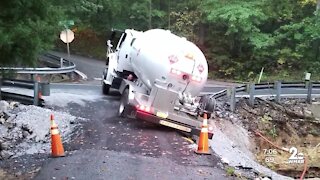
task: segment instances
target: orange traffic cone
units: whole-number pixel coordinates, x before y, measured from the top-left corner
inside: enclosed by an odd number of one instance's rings
[[[58,127],[54,120],[53,115],[52,113],[50,117],[51,125],[51,148],[52,156],[54,157],[58,157],[65,156],[64,151],[63,145],[61,139],[59,132]]]
[[[204,112],[203,123],[201,131],[199,138],[198,144],[198,148],[195,152],[195,153],[200,154],[207,154],[207,155],[211,154],[209,150],[209,146],[208,133],[208,129],[207,114],[205,113]]]

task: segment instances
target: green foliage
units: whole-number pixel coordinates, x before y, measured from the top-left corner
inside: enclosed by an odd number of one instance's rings
[[[320,15],[316,10],[317,0],[311,0],[229,0],[205,0],[201,1],[195,0],[138,0],[134,1],[126,0],[121,1],[109,0],[37,0],[6,0],[0,3],[0,43],[1,65],[10,64],[16,65],[20,63],[27,64],[33,64],[37,54],[52,47],[52,42],[57,39],[59,32],[64,28],[57,25],[60,20],[75,20],[75,25],[71,29],[77,29],[75,41],[70,46],[72,51],[100,58],[104,56],[105,40],[111,28],[122,29],[131,28],[139,30],[146,30],[150,28],[165,28],[198,44],[207,57],[210,71],[210,77],[231,78],[238,80],[255,80],[263,66],[265,74],[263,78],[272,77],[290,78],[294,75],[300,76],[299,72],[311,72],[313,76],[320,77]]]
[[[226,174],[229,176],[234,176],[235,174],[235,168],[233,167],[228,166],[226,169]]]
[[[270,136],[274,139],[278,136],[276,128],[276,125],[272,125],[274,126],[268,131],[270,132],[268,132]]]
[[[200,19],[201,15],[198,11],[189,11],[185,10],[187,11],[177,12],[171,12],[170,15],[172,19],[175,23],[174,24],[170,26],[170,30],[171,30],[179,35],[183,37],[185,37],[189,40],[193,41],[197,41],[197,36],[195,32],[196,29],[194,27],[200,23]]]
[[[51,1],[41,0],[12,0],[8,1],[0,1],[0,51],[1,57],[0,66],[20,65],[30,65],[34,64],[38,54],[52,47],[53,42],[57,36],[58,32],[57,29],[58,20],[61,15],[59,9],[54,7]]]
[[[312,13],[316,10],[315,1],[307,0],[294,1],[290,0],[279,1],[275,0],[246,0],[244,1],[230,0],[223,1],[219,0],[207,0],[202,3],[203,10],[207,18],[207,23],[211,24],[212,32],[210,36],[210,44],[215,48],[219,47],[220,51],[212,50],[214,63],[218,68],[221,76],[226,76],[237,77],[248,80],[256,75],[263,66],[266,72],[275,73],[291,70],[307,71],[318,73],[320,69],[319,62],[319,19],[317,13]],[[225,57],[228,53],[228,62],[220,60],[220,56]]]

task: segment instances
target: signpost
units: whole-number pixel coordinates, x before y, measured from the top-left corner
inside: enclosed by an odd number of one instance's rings
[[[65,21],[61,21],[60,20],[59,25],[64,27],[66,29],[62,31],[61,31],[60,35],[60,39],[65,43],[67,44],[67,48],[68,56],[70,56],[69,42],[70,44],[74,39],[74,34],[69,28],[69,27],[74,25],[74,21],[72,20],[63,20]]]
[[[69,43],[71,43],[74,39],[74,34],[70,29],[66,29],[66,30],[61,31],[60,35],[60,39],[65,43],[67,44],[67,48],[68,56],[70,56]]]

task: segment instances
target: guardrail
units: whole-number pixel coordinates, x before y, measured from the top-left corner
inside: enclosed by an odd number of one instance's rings
[[[24,104],[30,105],[32,104],[38,106],[43,106],[44,104],[44,100],[43,100],[41,95],[46,96],[50,95],[50,85],[51,84],[42,82],[34,81],[19,80],[13,79],[1,79],[0,84],[1,82],[1,86],[5,86],[22,88],[27,89],[33,89],[34,91],[33,96],[26,95],[14,93],[10,92],[0,91],[1,99],[8,100],[13,100],[18,101]]]
[[[235,110],[236,98],[237,93],[247,93],[247,96],[249,96],[249,103],[252,107],[254,104],[254,100],[257,95],[257,93],[256,95],[257,90],[261,90],[268,89],[273,90],[274,94],[270,95],[275,97],[276,102],[280,102],[281,98],[281,93],[283,89],[291,89],[295,88],[307,90],[305,98],[309,104],[312,100],[311,95],[312,97],[312,90],[315,89],[320,89],[320,82],[308,82],[310,81],[302,82],[285,82],[277,81],[273,83],[262,83],[256,84],[252,83],[231,88],[223,90],[212,95],[215,99],[221,98],[223,97],[227,97],[229,102],[230,102],[230,110],[233,111]]]
[[[17,67],[19,68],[13,67],[0,67],[0,70],[9,70],[14,71],[19,74],[55,74],[68,73],[72,72],[76,70],[76,65],[72,62],[68,60],[62,58],[58,56],[56,56],[48,53],[43,55],[43,56],[50,58],[55,65],[56,63],[58,67],[56,68],[47,68],[49,67],[41,68],[25,68]]]

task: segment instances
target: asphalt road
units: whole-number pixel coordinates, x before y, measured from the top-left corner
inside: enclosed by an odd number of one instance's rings
[[[70,55],[70,58],[66,53],[56,52],[49,52],[57,56],[59,56],[72,61],[76,64],[76,69],[82,72],[87,75],[88,79],[88,81],[91,81],[95,79],[96,78],[101,78],[102,74],[103,71],[106,66],[105,61],[88,58],[82,56],[74,55]]]
[[[72,142],[65,145],[67,156],[62,158],[47,158],[39,173],[34,178],[38,180],[47,179],[150,179],[231,179],[226,176],[221,164],[217,158],[213,155],[206,156],[202,155],[195,155],[192,143],[185,139],[183,135],[172,129],[133,119],[121,118],[117,117],[117,111],[119,104],[119,96],[115,95],[107,96],[102,96],[102,98],[93,102],[86,102],[85,107],[75,103],[69,103],[67,108],[56,106],[47,107],[57,110],[66,111],[73,115],[83,117],[89,121],[82,123],[80,133],[73,138]],[[68,92],[80,90],[77,86],[73,85],[64,90]],[[93,94],[99,92],[93,90],[89,85],[83,91],[89,92]],[[56,92],[65,91],[56,88]]]

